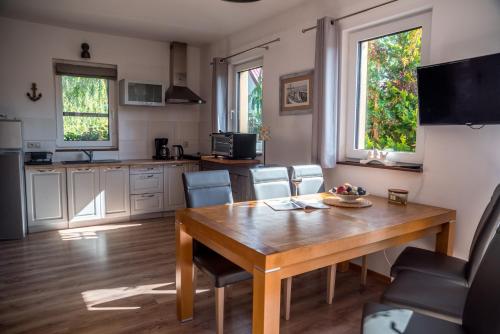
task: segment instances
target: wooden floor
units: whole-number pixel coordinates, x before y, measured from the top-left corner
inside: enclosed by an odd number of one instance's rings
[[[24,241],[0,241],[0,333],[215,333],[214,295],[209,283],[200,272],[195,300],[195,317],[193,321],[182,324],[176,320],[175,281],[175,239],[173,219],[167,218],[155,220],[134,222],[35,234],[31,235]],[[281,333],[359,333],[362,304],[368,301],[377,301],[384,287],[384,283],[369,277],[367,289],[361,292],[359,288],[359,272],[338,273],[334,304],[330,306],[324,302],[326,285],[326,270],[320,270],[294,278],[291,317],[290,321],[281,320]],[[252,290],[250,282],[233,286],[231,298],[226,299],[225,333],[251,333]]]

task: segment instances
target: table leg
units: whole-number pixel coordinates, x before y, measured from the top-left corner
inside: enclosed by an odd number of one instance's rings
[[[337,264],[337,270],[342,273],[345,272],[349,271],[350,263],[350,261],[344,261]]]
[[[279,333],[280,317],[280,293],[281,279],[279,269],[266,272],[263,271],[259,268],[254,268],[253,273],[253,334],[275,334]]]
[[[327,295],[326,300],[328,304],[332,304],[334,296],[337,265],[335,264],[328,267],[327,268]]]
[[[193,253],[192,252],[192,237],[185,232],[183,224],[176,221],[176,287],[177,309],[177,318],[181,321],[187,321],[193,319],[193,274],[194,268],[192,260]]]
[[[436,241],[435,248],[436,252],[438,252],[449,256],[453,256],[453,248],[455,229],[455,222],[451,221],[442,225],[442,231],[436,235]]]

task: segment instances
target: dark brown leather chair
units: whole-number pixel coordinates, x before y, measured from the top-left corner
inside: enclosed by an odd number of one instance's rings
[[[411,334],[487,334],[500,333],[500,290],[498,282],[500,282],[500,267],[499,263],[500,253],[500,231],[498,229],[481,262],[467,295],[463,312],[461,316],[462,324],[458,324],[424,315],[409,309],[396,308],[379,304],[367,304],[364,308],[361,334],[394,334],[398,333]],[[422,288],[421,293],[427,293]]]
[[[391,277],[397,277],[400,272],[406,270],[414,271],[441,277],[457,282],[467,287],[474,278],[475,273],[483,255],[486,247],[492,235],[499,223],[498,218],[495,221],[494,217],[498,217],[498,211],[500,207],[500,185],[498,185],[495,190],[481,218],[477,228],[471,245],[469,261],[465,261],[461,259],[444,255],[427,250],[413,247],[407,247],[400,255],[395,262],[391,269]]]
[[[215,286],[216,317],[216,326],[218,334],[223,333],[224,305],[224,297],[225,287],[252,278],[251,274],[196,240],[193,240],[193,264],[208,276]],[[225,169],[218,171],[210,171],[183,173],[183,182],[187,208],[193,208],[233,203],[233,199],[229,174]],[[196,269],[193,276],[196,278]]]
[[[382,297],[382,303],[406,307],[443,319],[460,323],[464,309],[466,297],[470,286],[475,280],[476,273],[483,260],[483,256],[500,224],[500,203],[499,188],[498,186],[481,220],[477,235],[474,239],[474,246],[471,253],[471,260],[464,265],[463,276],[453,275],[449,272],[442,272],[438,274],[434,271],[430,273],[423,271],[405,270],[399,271],[396,278],[391,285],[387,288]],[[451,267],[449,258],[438,255],[442,262],[446,262],[449,267],[443,265],[442,269]],[[439,265],[439,260],[433,260],[434,265]]]

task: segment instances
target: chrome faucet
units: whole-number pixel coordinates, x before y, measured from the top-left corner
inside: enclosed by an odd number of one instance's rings
[[[84,149],[80,150],[87,156],[90,163],[92,163],[93,159],[93,151],[91,150],[82,150]]]

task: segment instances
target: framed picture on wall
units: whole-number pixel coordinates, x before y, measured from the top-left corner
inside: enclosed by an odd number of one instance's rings
[[[313,70],[285,75],[280,77],[280,115],[288,115],[307,114],[312,113],[313,101]]]

